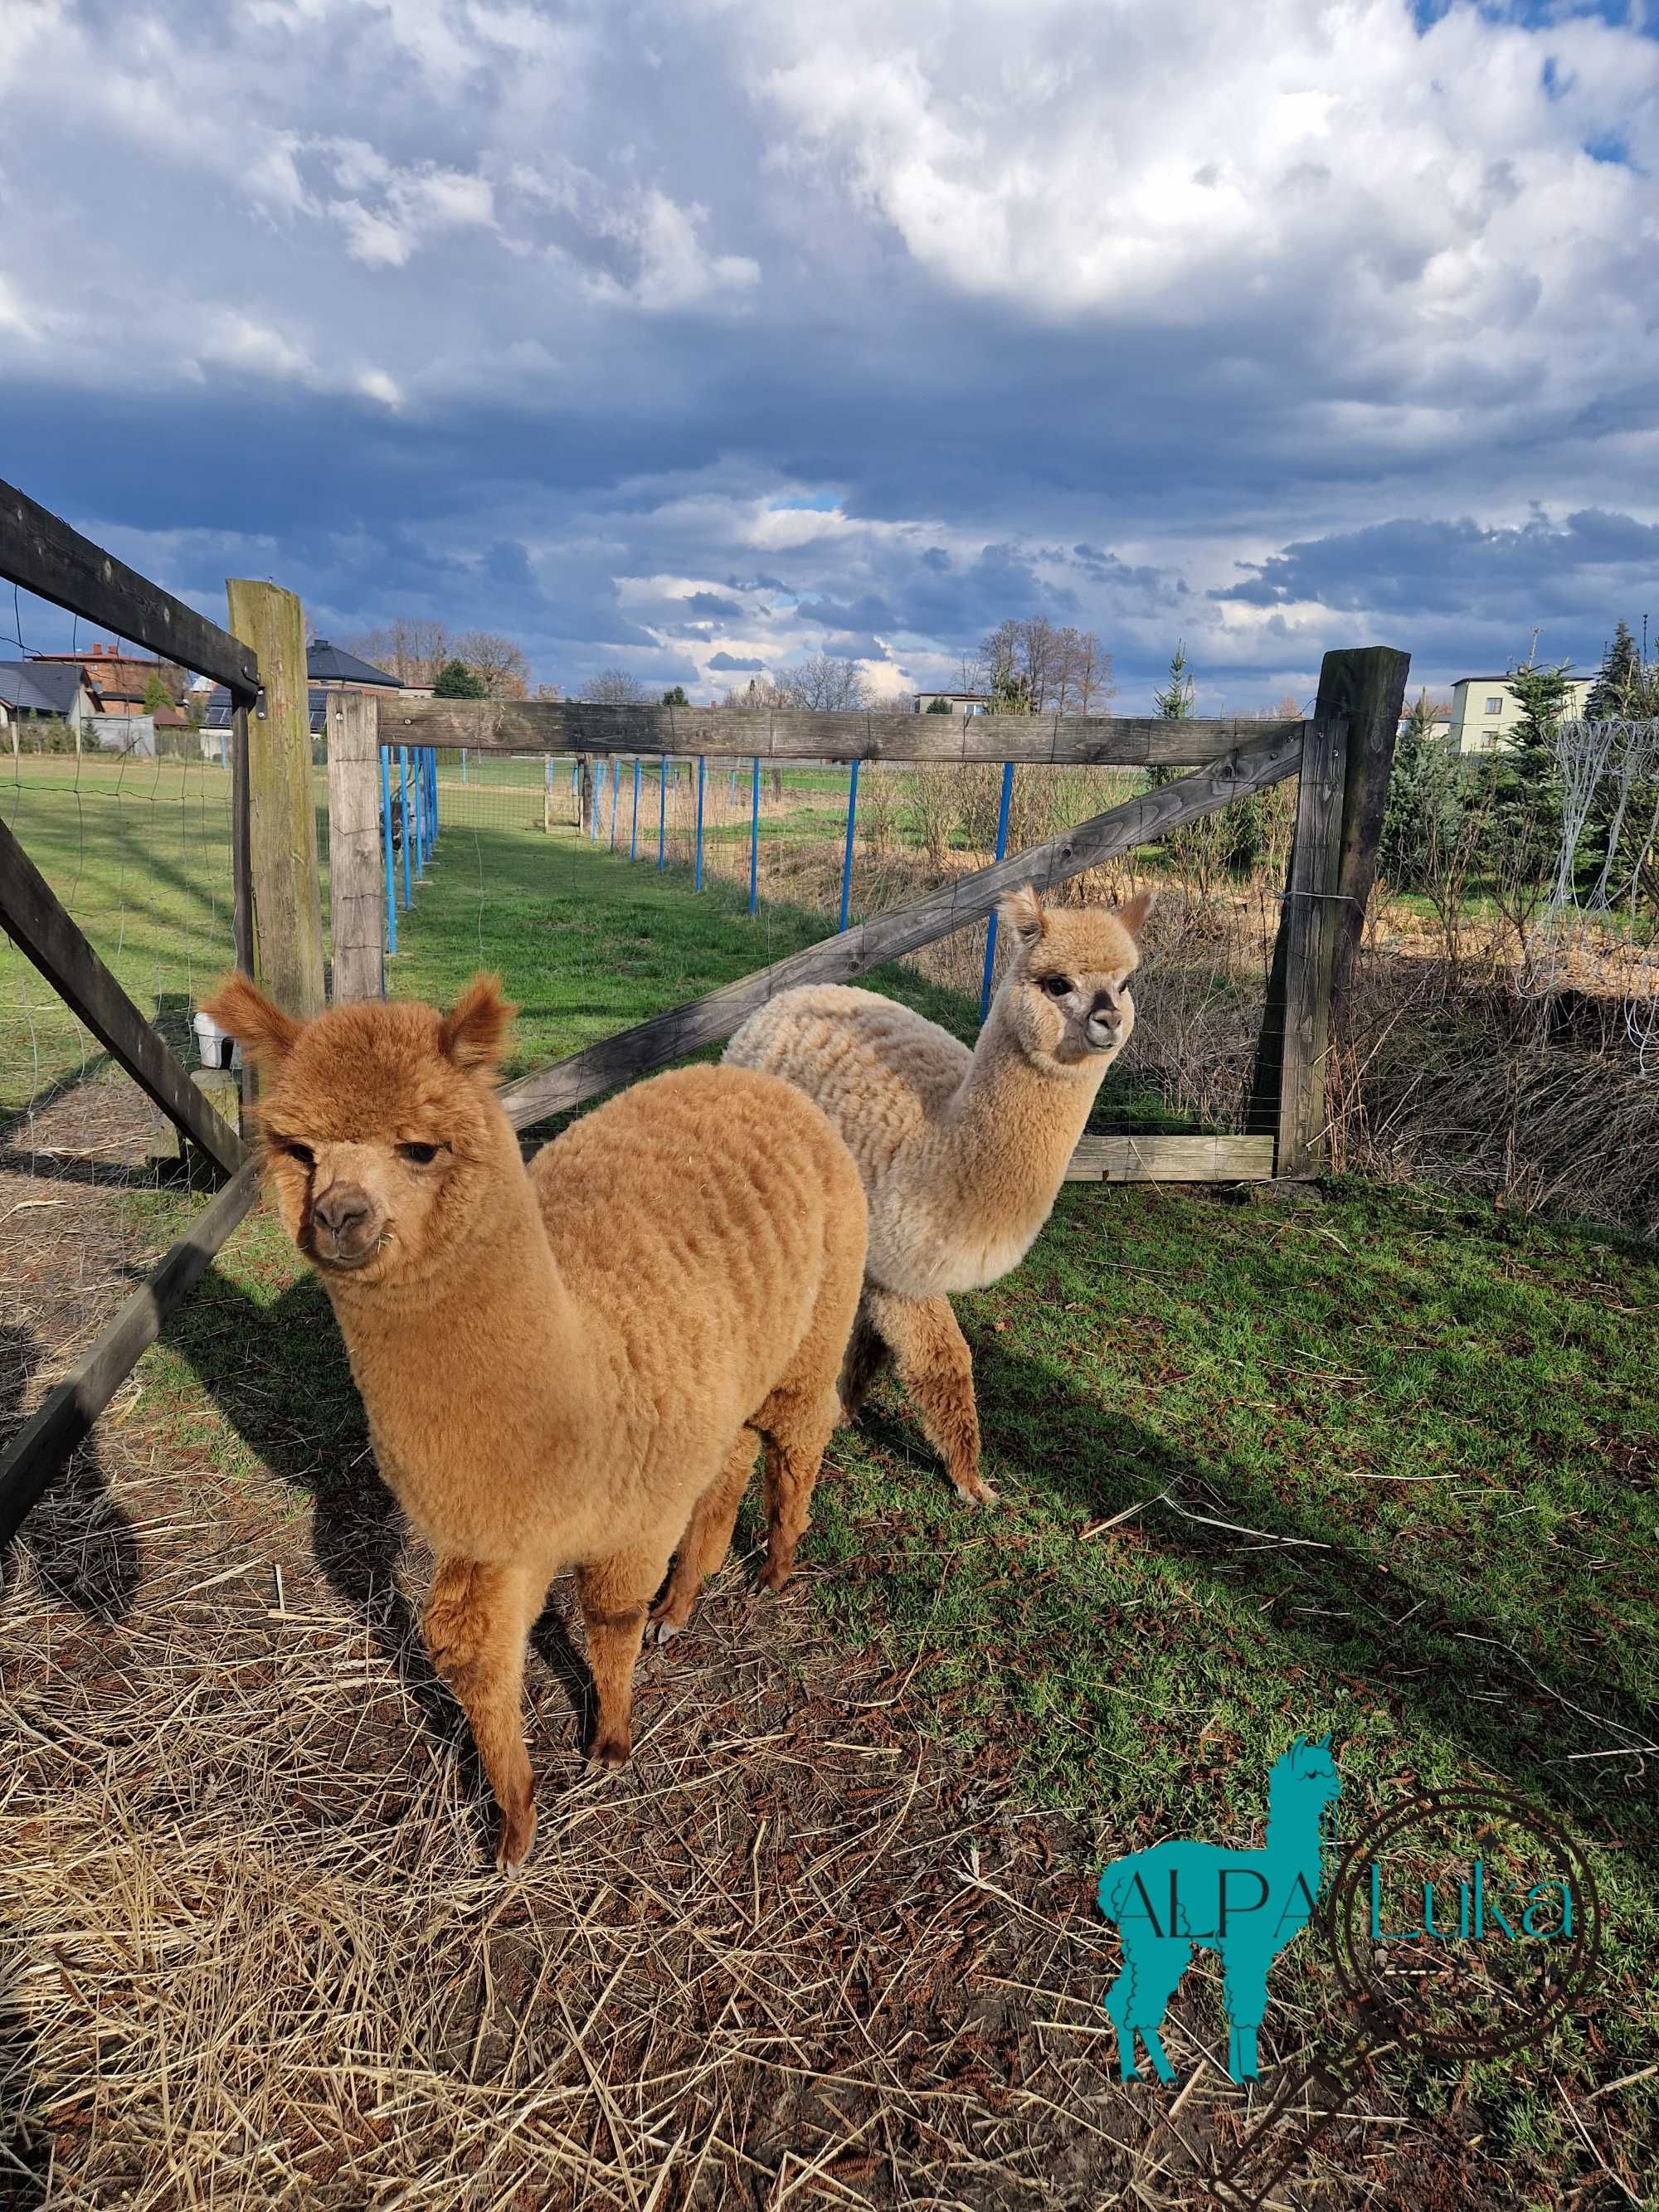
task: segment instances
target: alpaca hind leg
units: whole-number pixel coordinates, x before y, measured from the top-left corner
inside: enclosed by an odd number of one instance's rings
[[[649,1632],[659,1644],[666,1644],[686,1626],[704,1581],[718,1571],[728,1554],[741,1501],[753,1472],[762,1438],[753,1428],[745,1426],[732,1446],[720,1475],[699,1500],[678,1549],[673,1572],[666,1591],[649,1616]]]
[[[891,1349],[874,1323],[870,1312],[867,1291],[860,1303],[842,1366],[838,1387],[842,1407],[841,1422],[849,1425],[855,1421],[878,1374],[891,1360]]]
[[[788,1581],[799,1540],[810,1526],[810,1506],[827,1444],[839,1419],[839,1396],[834,1386],[820,1376],[817,1391],[775,1391],[756,1418],[765,1441],[764,1481],[769,1533],[767,1558],[759,1578],[763,1587],[775,1593]]]
[[[523,1732],[522,1693],[526,1640],[544,1591],[524,1568],[496,1566],[453,1556],[440,1560],[423,1618],[423,1635],[434,1666],[465,1712],[477,1750],[503,1820],[496,1863],[503,1872],[514,1870],[528,1854],[535,1832],[533,1781]]]
[[[915,1405],[924,1432],[945,1460],[950,1478],[960,1496],[969,1504],[994,1504],[996,1494],[980,1474],[981,1443],[970,1352],[948,1301],[944,1296],[916,1300],[872,1289],[867,1302],[872,1320],[892,1351],[898,1379]]]
[[[641,1646],[650,1599],[661,1580],[668,1561],[659,1553],[629,1550],[578,1570],[578,1601],[584,1622],[597,1708],[587,1756],[601,1766],[613,1769],[625,1764],[632,1753],[631,1723],[634,1673]]]

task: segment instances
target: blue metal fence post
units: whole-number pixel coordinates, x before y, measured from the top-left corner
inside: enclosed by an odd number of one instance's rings
[[[752,764],[749,912],[752,916],[757,910],[757,881],[758,833],[761,785],[761,762],[759,757],[755,757]]]
[[[659,762],[659,871],[662,872],[665,866],[665,812],[667,781],[672,764],[669,757],[664,756]]]
[[[467,750],[464,748],[460,750],[460,781],[464,786],[468,781],[467,765]]]
[[[860,767],[860,762],[855,758],[851,763],[848,812],[840,902],[839,931],[844,933],[848,927],[850,887],[854,853],[854,830]]]
[[[620,758],[613,756],[611,765],[612,769],[611,815],[609,842],[610,849],[614,853],[616,846],[617,817],[620,783]]]
[[[994,859],[1000,861],[1005,857],[1014,773],[1014,763],[1005,763],[1000,797]],[[993,975],[997,935],[998,918],[994,908],[989,917],[980,1011],[981,1022],[987,1018],[991,1000]]]
[[[630,825],[629,854],[630,861],[636,857],[638,817],[641,783],[641,759],[635,756],[633,765],[633,802]]]
[[[591,757],[587,757],[590,781],[590,842],[597,843],[602,793],[602,760],[600,764],[601,774],[594,775]]]
[[[383,745],[380,748],[382,806],[382,822],[386,907],[386,951],[395,955],[397,945],[394,849],[392,841],[389,749]]]
[[[406,910],[410,902],[410,851],[411,832],[409,785],[409,748],[403,744],[399,748],[400,761],[401,845],[403,869],[403,904]]]
[[[437,840],[439,823],[439,802],[436,748],[428,748],[428,754],[430,799],[429,826],[429,842],[434,847]]]
[[[702,887],[703,870],[703,825],[706,759],[699,756],[697,765],[696,808],[696,817],[694,890],[700,891]]]
[[[413,757],[414,790],[415,845],[416,866],[417,880],[424,878],[427,854],[427,765],[424,748],[416,747]]]

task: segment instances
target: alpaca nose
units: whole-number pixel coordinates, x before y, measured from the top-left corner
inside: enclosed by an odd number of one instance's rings
[[[314,1201],[313,1211],[315,1222],[328,1232],[337,1245],[369,1219],[373,1207],[367,1194],[356,1186],[336,1185]]]
[[[1091,1030],[1115,1031],[1121,1025],[1121,1009],[1118,995],[1114,992],[1103,991],[1095,994],[1088,1019]]]

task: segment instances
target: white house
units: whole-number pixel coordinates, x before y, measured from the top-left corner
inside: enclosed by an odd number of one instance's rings
[[[915,694],[914,712],[925,713],[934,708],[936,702],[943,702],[951,713],[968,714],[988,713],[990,708],[989,695],[956,690],[921,691]]]
[[[1508,676],[1460,678],[1452,687],[1451,743],[1455,754],[1486,753],[1509,736],[1521,716],[1521,705]],[[1569,674],[1569,695],[1564,711],[1569,718],[1581,716],[1597,678],[1595,673],[1583,676]]]

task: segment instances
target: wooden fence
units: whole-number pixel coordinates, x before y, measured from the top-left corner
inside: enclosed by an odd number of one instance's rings
[[[597,757],[625,754],[764,761],[880,761],[1180,767],[1191,772],[1070,830],[537,1072],[502,1093],[514,1125],[525,1129],[726,1036],[777,991],[810,981],[844,981],[992,915],[1003,892],[1029,880],[1047,889],[1296,774],[1300,781],[1292,852],[1255,1068],[1248,1135],[1085,1137],[1069,1170],[1073,1180],[1223,1181],[1312,1176],[1322,1159],[1326,1059],[1332,1009],[1364,926],[1409,659],[1387,647],[1328,653],[1311,719],[1278,722],[1106,717],[830,714],[592,705],[577,702],[456,702],[336,694],[328,703],[330,892],[335,999],[383,994],[390,808],[380,765],[383,745]],[[233,844],[238,964],[290,1012],[309,1015],[324,1004],[324,972],[302,627],[298,601],[269,584],[229,583],[229,630],[218,629],[9,487],[0,483],[0,577],[228,686],[233,702]],[[8,830],[0,826],[0,922],[82,1021],[226,1181],[222,1189],[0,1457],[0,1543],[7,1538],[254,1200],[255,1165],[91,947]]]

